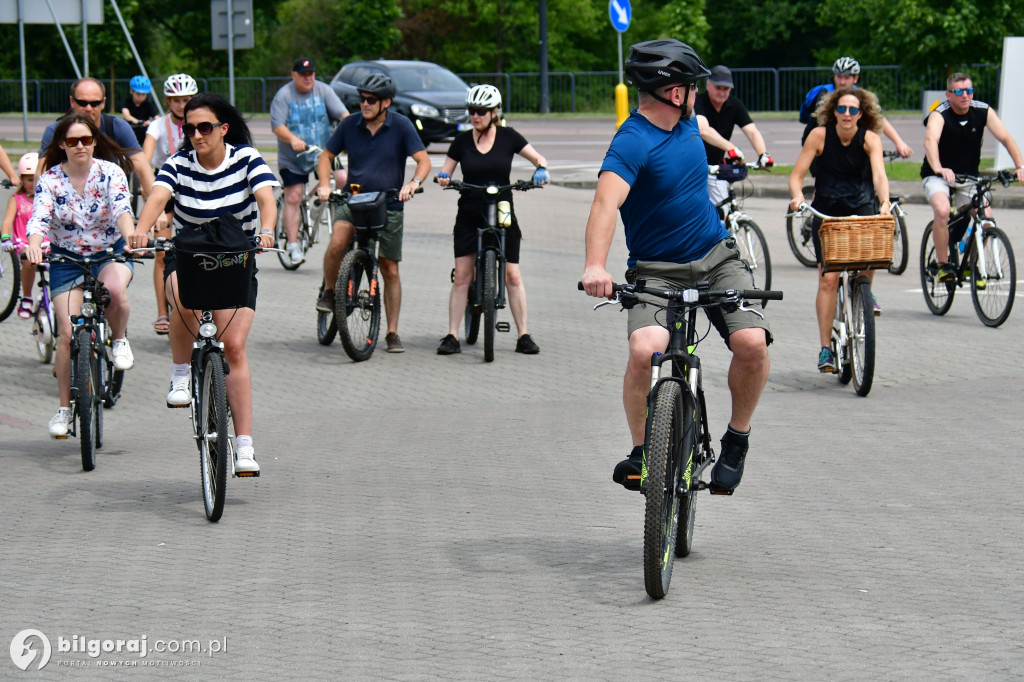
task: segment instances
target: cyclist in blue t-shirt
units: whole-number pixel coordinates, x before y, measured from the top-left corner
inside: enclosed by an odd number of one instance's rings
[[[639,91],[639,105],[617,131],[603,162],[586,231],[586,266],[581,281],[589,296],[611,297],[613,278],[606,270],[607,258],[615,230],[617,210],[622,216],[629,253],[627,277],[661,280],[671,287],[695,286],[697,280],[710,279],[713,288],[753,289],[754,281],[731,236],[723,226],[708,195],[706,155],[700,132],[707,123],[692,115],[697,81],[711,73],[691,47],[671,38],[634,44],[624,65],[627,78]],[[767,323],[750,311],[723,313],[717,308],[708,314],[734,355],[729,372],[732,412],[728,429],[722,440],[722,453],[710,476],[712,487],[731,492],[741,481],[751,419],[769,372],[768,344],[773,340]],[[612,479],[630,489],[638,489],[644,454],[646,399],[650,385],[651,355],[666,349],[670,335],[655,317],[655,307],[636,306],[628,312],[629,358],[623,385],[623,400],[633,446],[630,456],[615,467]]]

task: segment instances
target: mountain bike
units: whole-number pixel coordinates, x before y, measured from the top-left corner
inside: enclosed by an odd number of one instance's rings
[[[787,214],[786,219],[787,240],[794,255],[800,263],[808,267],[817,267],[817,262],[813,242],[813,214],[798,212]],[[891,274],[900,275],[905,271],[909,259],[908,232],[905,212],[902,206],[902,198],[897,195],[890,195],[891,214],[895,217],[893,259],[888,269]],[[889,160],[900,156],[897,151],[885,151],[882,156]]]
[[[662,325],[669,330],[670,338],[666,351],[652,355],[651,387],[647,401],[647,416],[645,428],[646,478],[641,481],[641,491],[645,496],[644,546],[643,559],[646,591],[654,599],[663,598],[668,592],[675,558],[688,556],[692,548],[697,493],[703,489],[716,494],[701,477],[714,460],[702,381],[701,361],[694,351],[704,337],[698,338],[695,319],[699,308],[721,307],[726,310],[748,310],[763,317],[758,309],[746,307],[746,301],[782,300],[784,292],[765,290],[710,290],[708,281],[699,281],[694,289],[669,289],[649,287],[644,279],[638,279],[632,284],[613,284],[614,298],[597,304],[594,308],[617,304],[627,309],[639,304],[656,306],[666,312]],[[652,297],[666,300],[665,305],[654,301]],[[648,295],[642,302],[640,294]]]
[[[797,209],[822,220],[819,234],[822,240],[823,272],[838,272],[837,297],[831,335],[831,349],[835,358],[838,381],[845,385],[852,381],[858,396],[867,396],[872,386],[875,361],[875,313],[868,270],[888,267],[892,259],[894,229],[891,224],[894,217],[871,216],[867,217],[837,218],[820,213],[805,202]]]
[[[956,289],[969,283],[973,305],[977,315],[986,326],[997,327],[1005,322],[1013,307],[1016,289],[1016,266],[1012,247],[1006,233],[997,227],[994,220],[983,215],[990,203],[990,189],[997,180],[1005,187],[1017,179],[1013,170],[1002,170],[990,177],[956,176],[957,184],[973,185],[970,202],[958,208],[951,216],[949,223],[949,262],[955,271],[955,279],[939,282],[937,275],[939,269],[932,237],[934,220],[928,223],[923,234],[920,253],[920,276],[926,304],[933,314],[942,316],[950,309]]]
[[[330,234],[332,224],[329,206],[316,201],[317,186],[314,182],[313,187],[303,197],[299,206],[299,215],[300,219],[297,240],[304,256],[319,241],[322,229]],[[291,271],[298,269],[303,262],[293,263],[285,250],[287,245],[287,235],[284,223],[284,194],[277,198],[278,221],[275,230],[275,240],[277,248],[283,250],[278,252],[279,261],[284,268]],[[316,145],[308,145],[306,150],[297,155],[314,154],[318,157],[324,150]],[[332,172],[331,182],[332,188],[335,183]]]
[[[725,163],[718,165],[708,165],[709,174],[728,183],[728,196],[716,204],[719,214],[730,234],[735,238],[741,257],[749,266],[757,288],[768,290],[771,284],[771,262],[767,242],[761,229],[748,214],[743,211],[743,197],[738,196],[733,185],[746,179],[748,170],[769,170],[756,163],[738,164]]]
[[[452,189],[461,193],[482,192],[487,196],[487,226],[477,228],[477,246],[474,279],[469,290],[464,324],[467,344],[472,345],[476,343],[483,317],[484,341],[484,361],[493,362],[495,331],[510,332],[509,322],[497,322],[497,310],[504,309],[506,304],[506,281],[505,230],[512,225],[510,207],[506,201],[498,202],[499,193],[509,190],[525,191],[542,187],[529,181],[519,180],[512,184],[498,185],[475,185],[452,179],[444,189]],[[451,276],[454,282],[454,269]]]
[[[84,257],[77,257],[51,252],[43,256],[50,263],[62,262],[72,264],[80,268],[85,278],[83,285],[83,301],[79,315],[71,315],[72,330],[70,342],[71,354],[70,361],[71,397],[73,420],[70,434],[80,439],[83,469],[90,472],[96,466],[96,450],[103,446],[103,407],[113,407],[119,398],[123,382],[124,370],[114,370],[110,351],[111,332],[103,310],[110,304],[110,294],[102,282],[92,275],[92,266],[110,262],[125,263],[131,254],[115,254],[111,248],[96,255]],[[67,434],[57,439],[67,439]]]

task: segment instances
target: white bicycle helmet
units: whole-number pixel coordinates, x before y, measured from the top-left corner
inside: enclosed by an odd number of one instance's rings
[[[196,81],[190,76],[183,73],[171,75],[165,80],[163,90],[164,94],[169,97],[194,95],[198,94],[198,89]]]
[[[850,57],[841,57],[836,60],[832,68],[835,75],[859,75],[861,69],[859,63],[854,59]]]
[[[466,99],[466,106],[471,108],[488,109],[501,108],[502,102],[500,91],[493,85],[486,84],[474,86],[468,91]]]
[[[23,155],[19,160],[17,170],[19,176],[28,175],[34,175],[38,165],[38,153],[34,152],[30,152]]]

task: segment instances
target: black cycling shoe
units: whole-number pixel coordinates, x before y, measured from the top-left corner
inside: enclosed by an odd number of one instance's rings
[[[739,484],[742,477],[745,457],[748,449],[748,438],[728,430],[721,440],[722,449],[717,461],[711,472],[709,488],[712,493],[725,494],[731,494]]]
[[[645,473],[643,445],[638,445],[633,448],[629,457],[623,460],[617,464],[613,472],[613,481],[622,485],[629,490],[640,491],[644,473]]]
[[[529,334],[525,334],[518,338],[515,352],[526,354],[536,354],[541,351]]]
[[[448,355],[461,353],[461,349],[459,341],[454,335],[448,334],[442,340],[437,350],[437,354],[442,355]]]

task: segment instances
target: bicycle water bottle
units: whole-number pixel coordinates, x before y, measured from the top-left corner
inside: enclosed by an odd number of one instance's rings
[[[499,201],[497,205],[498,221],[498,225],[504,228],[510,228],[512,225],[512,220],[510,203],[507,201]]]
[[[957,246],[960,253],[963,254],[970,241],[974,229],[973,224],[969,224],[961,240],[959,241]]]

